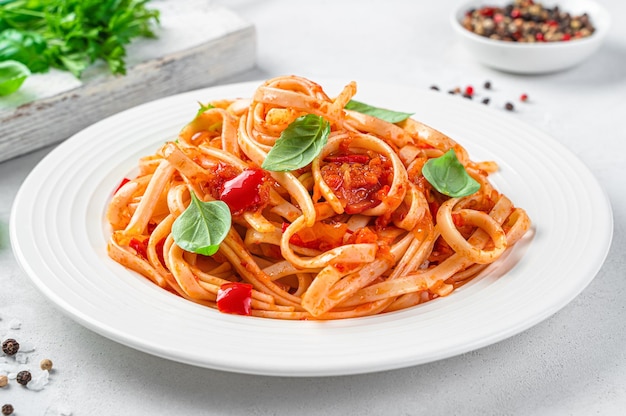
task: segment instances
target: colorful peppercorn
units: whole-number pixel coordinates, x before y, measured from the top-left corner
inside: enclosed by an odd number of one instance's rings
[[[13,406],[10,404],[4,404],[2,407],[2,415],[7,416],[13,414],[14,410]]]
[[[505,105],[505,109],[508,111],[514,111],[514,107],[512,103],[508,102]]]
[[[520,97],[520,101],[525,102],[528,100],[528,95],[524,93]]]
[[[22,385],[25,386],[31,381],[32,377],[31,373],[27,370],[23,370],[18,373],[16,379],[17,382]]]
[[[2,350],[6,355],[11,356],[15,354],[19,351],[19,343],[14,339],[10,338],[5,340],[2,344]]]
[[[462,22],[463,26],[468,30],[478,35],[497,40],[517,42],[547,42],[566,41],[590,36],[596,31],[587,13],[580,15],[574,15],[560,10],[559,6],[547,7],[532,0],[514,0],[514,2],[502,7],[487,6],[467,11]]]
[[[43,359],[40,363],[40,367],[42,370],[46,370],[49,371],[52,369],[53,365],[52,361],[49,359]]]
[[[8,377],[5,375],[0,375],[0,388],[4,387],[8,385]]]

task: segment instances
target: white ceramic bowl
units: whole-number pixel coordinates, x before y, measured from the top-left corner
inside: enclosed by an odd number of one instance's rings
[[[456,8],[451,17],[451,23],[461,42],[475,59],[487,66],[503,71],[524,74],[536,74],[554,72],[570,68],[588,59],[601,45],[608,32],[610,24],[610,15],[602,6],[591,0],[577,0],[541,1],[541,4],[547,7],[558,5],[560,9],[574,15],[579,15],[586,12],[595,28],[594,32],[590,37],[568,41],[531,43],[500,41],[478,35],[464,28],[461,23],[466,12],[471,9],[486,6],[504,6],[513,2],[510,0],[472,0],[464,2]]]

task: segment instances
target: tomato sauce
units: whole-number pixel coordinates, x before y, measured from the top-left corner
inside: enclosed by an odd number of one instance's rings
[[[373,154],[340,154],[324,158],[325,163],[321,169],[322,177],[342,203],[347,214],[357,214],[379,205],[386,196],[393,180],[393,171],[391,163],[381,155]]]

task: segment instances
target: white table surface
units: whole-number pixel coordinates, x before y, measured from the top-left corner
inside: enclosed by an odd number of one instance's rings
[[[382,414],[397,415],[619,415],[626,410],[626,195],[624,155],[626,151],[626,3],[616,0],[600,0],[612,13],[613,25],[604,47],[586,63],[567,72],[536,76],[520,76],[501,73],[476,64],[458,45],[447,21],[453,2],[400,1],[318,1],[314,2],[237,0],[220,2],[256,25],[258,38],[257,69],[228,80],[234,82],[261,79],[284,74],[296,74],[318,79],[338,77],[366,81],[401,83],[420,91],[436,84],[443,90],[470,85],[480,87],[487,79],[494,85],[491,106],[501,108],[507,100],[516,104],[518,118],[544,131],[571,149],[592,171],[610,197],[615,221],[613,243],[603,268],[582,294],[555,315],[521,334],[473,352],[429,364],[372,374],[321,378],[268,377],[226,373],[171,362],[122,346],[86,329],[64,315],[33,286],[13,257],[8,234],[10,209],[17,190],[28,173],[51,149],[46,149],[0,164],[0,336],[10,332],[36,348],[29,356],[32,364],[47,356],[56,363],[48,385],[39,392],[28,391],[14,382],[0,390],[0,404],[12,403],[18,416],[53,414],[92,415],[306,415],[311,414],[344,415]],[[520,93],[527,93],[531,101],[522,105],[518,100]]]

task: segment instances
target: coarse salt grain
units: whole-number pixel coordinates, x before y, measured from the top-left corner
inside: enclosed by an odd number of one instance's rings
[[[49,373],[47,370],[43,370],[32,374],[32,378],[26,385],[27,389],[35,391],[39,391],[43,389],[49,382]]]
[[[26,364],[28,361],[28,354],[24,352],[19,352],[15,354],[15,361],[20,364]]]
[[[21,321],[20,321],[16,319],[11,319],[13,320],[9,321],[9,328],[13,330],[17,330],[20,329],[22,324]]]
[[[20,352],[27,353],[32,352],[35,350],[34,345],[26,341],[24,341],[20,343]]]

